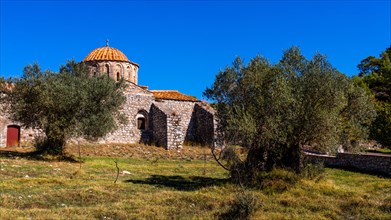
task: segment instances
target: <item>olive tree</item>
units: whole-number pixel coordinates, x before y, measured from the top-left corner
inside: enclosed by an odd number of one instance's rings
[[[217,115],[219,119],[219,129],[223,135],[225,142],[232,145],[239,145],[248,149],[247,158],[242,162],[236,157],[236,162],[231,162],[226,169],[238,168],[245,171],[245,175],[251,178],[259,172],[269,170],[276,166],[287,167],[299,172],[302,167],[302,151],[305,146],[311,146],[323,152],[334,152],[340,144],[349,147],[354,146],[357,142],[366,137],[367,127],[373,119],[375,113],[370,98],[362,88],[354,86],[352,79],[339,72],[328,62],[326,57],[317,53],[311,60],[307,60],[301,53],[299,48],[294,47],[285,51],[280,61],[273,65],[265,58],[258,56],[252,59],[246,65],[239,57],[234,61],[232,66],[218,73],[212,86],[205,90],[204,96],[217,103]]]
[[[13,86],[12,90],[8,91],[7,97],[8,105],[8,114],[12,120],[20,122],[22,126],[41,130],[44,135],[37,143],[38,150],[44,151],[53,154],[62,154],[64,146],[67,140],[73,137],[82,137],[91,140],[101,137],[116,128],[117,123],[122,121],[120,110],[121,105],[125,102],[125,98],[122,92],[125,87],[124,81],[116,82],[107,76],[97,77],[89,77],[87,67],[83,64],[78,64],[74,61],[68,61],[67,64],[62,66],[59,73],[48,71],[41,71],[38,64],[29,65],[24,68],[23,76],[19,78],[13,78],[10,82]]]

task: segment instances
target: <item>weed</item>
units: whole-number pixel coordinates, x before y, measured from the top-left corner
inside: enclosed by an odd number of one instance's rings
[[[308,163],[310,164],[306,164],[306,165],[302,171],[301,176],[304,178],[318,181],[324,178],[325,168],[324,170],[324,165],[321,163]]]
[[[260,206],[258,201],[257,198],[253,192],[247,191],[240,191],[235,194],[235,198],[229,206],[227,210],[219,216],[219,219],[250,219],[251,216],[257,211]]]
[[[258,175],[257,180],[259,184],[259,188],[263,190],[266,194],[280,193],[289,189],[293,187],[300,179],[298,175],[295,172],[283,169],[278,168],[274,168],[272,171],[268,172],[263,172]]]

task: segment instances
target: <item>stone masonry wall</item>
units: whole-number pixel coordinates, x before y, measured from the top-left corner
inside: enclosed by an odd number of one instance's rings
[[[213,110],[211,107],[204,105],[200,102],[181,101],[169,100],[160,100],[155,102],[155,106],[165,113],[167,126],[167,142],[166,149],[175,149],[182,148],[183,142],[195,142],[204,145],[212,146],[214,144],[216,127],[216,123]],[[156,130],[154,125],[154,140],[157,141]]]
[[[126,98],[126,102],[120,111],[124,114],[127,119],[127,123],[119,126],[116,130],[97,141],[99,143],[150,143],[170,149],[181,149],[184,142],[197,142],[206,145],[212,145],[214,140],[215,122],[214,113],[200,102],[185,101],[167,100],[156,100],[151,92],[132,83],[128,83],[128,86],[124,92]],[[20,124],[9,121],[5,115],[0,113],[0,147],[6,146],[7,125],[18,125]],[[36,130],[21,128],[21,143],[30,142],[41,133]],[[140,113],[146,117],[146,129],[137,129],[137,118]]]
[[[5,147],[6,145],[7,130],[7,126],[11,124],[10,123],[8,119],[6,118],[4,114],[1,114],[0,117],[0,147]]]
[[[181,119],[182,119],[180,115],[172,114],[168,115],[167,116],[167,149],[181,149],[184,141],[184,135],[182,127]]]
[[[151,110],[151,115],[152,119],[151,121],[152,125],[153,143],[158,146],[162,146],[168,149],[178,149],[182,148],[183,143],[184,139],[184,135],[182,127],[182,119],[180,114],[177,114],[177,112],[169,108],[165,103],[157,102],[152,105]]]
[[[386,175],[391,176],[391,155],[367,154],[340,153],[335,156],[319,155],[310,154],[306,154],[306,158],[311,162],[323,163],[325,166],[336,167],[348,168],[352,168],[364,171],[371,172],[382,173]]]
[[[4,113],[0,113],[0,148],[6,147],[7,137],[7,127],[10,125],[16,125],[20,126],[20,123],[9,120],[6,114]],[[20,145],[30,145],[36,137],[42,134],[39,130],[20,127]]]
[[[151,106],[151,110],[150,112],[151,118],[150,122],[152,133],[152,140],[153,144],[167,148],[167,115],[158,107],[154,104]]]
[[[124,93],[126,97],[126,102],[121,110],[125,115],[128,121],[125,125],[121,125],[114,131],[98,141],[100,143],[137,143],[141,142],[141,136],[144,131],[137,129],[137,116],[138,112],[143,111],[149,113],[152,104],[154,100],[153,94],[145,90],[130,82],[128,87]],[[147,125],[146,130],[151,130]],[[149,119],[146,120],[149,121]]]
[[[195,123],[195,141],[201,144],[202,145],[209,146],[213,146],[213,145],[215,141],[215,136],[216,126],[214,110],[209,106],[205,106],[200,104],[196,104],[194,109]]]
[[[166,100],[160,100],[159,103],[160,106],[164,106],[165,109],[170,109],[171,112],[181,118],[180,126],[184,135],[183,139],[184,141],[188,141],[190,142],[195,141],[196,137],[195,124],[195,119],[194,115],[193,117],[195,104],[199,102],[184,101]]]
[[[125,61],[88,61],[84,63],[89,67],[90,76],[107,74],[115,80],[118,80],[117,77],[119,73],[119,77],[131,82],[135,84],[138,84],[138,69],[139,67],[133,63]],[[107,72],[107,67],[108,69],[109,72]]]

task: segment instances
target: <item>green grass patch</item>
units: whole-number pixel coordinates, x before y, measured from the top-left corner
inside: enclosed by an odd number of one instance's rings
[[[377,149],[371,150],[367,150],[367,152],[372,153],[378,153],[387,154],[391,154],[391,148],[379,148]]]
[[[171,159],[158,157],[144,158],[135,157],[121,158],[99,157],[83,157],[83,163],[71,162],[36,160],[29,158],[0,156],[0,219],[165,219],[222,219],[239,218],[268,219],[391,219],[391,180],[378,176],[326,168],[322,178],[312,178],[298,179],[290,172],[277,170],[265,175],[264,189],[252,189],[242,193],[238,186],[228,182],[228,173],[217,165],[209,156],[206,160],[175,157]],[[115,159],[120,169],[118,182],[114,184],[116,174]]]

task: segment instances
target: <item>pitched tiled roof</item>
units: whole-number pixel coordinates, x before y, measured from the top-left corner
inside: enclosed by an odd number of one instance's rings
[[[129,59],[119,50],[118,49],[106,46],[106,47],[97,48],[95,49],[86,56],[83,60],[84,62],[89,61],[95,61],[99,60],[99,61],[103,60],[108,61],[128,61],[129,63]]]
[[[174,90],[150,90],[153,94],[156,99],[166,99],[170,100],[187,101],[199,101],[196,97],[190,96],[183,94],[178,91]]]

